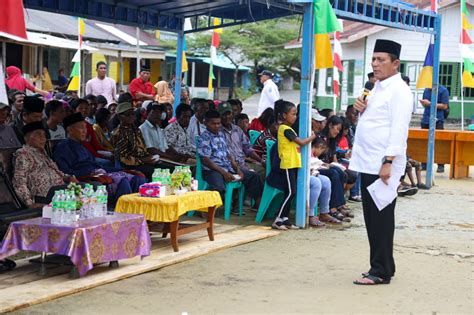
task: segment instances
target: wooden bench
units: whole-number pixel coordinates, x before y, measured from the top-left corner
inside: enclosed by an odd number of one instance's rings
[[[454,178],[455,153],[456,139],[456,135],[458,131],[450,130],[436,130],[435,135],[435,149],[434,162],[440,164],[451,164],[449,177]],[[407,154],[412,158],[423,163],[427,163],[428,136],[429,129],[409,129]]]
[[[474,132],[468,131],[458,131],[456,135],[456,139],[454,159],[454,178],[464,178],[469,176],[469,166],[474,164]]]

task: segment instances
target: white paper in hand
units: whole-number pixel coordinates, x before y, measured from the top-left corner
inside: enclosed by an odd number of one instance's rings
[[[400,181],[400,175],[396,174],[392,174],[388,181],[388,185],[385,184],[381,179],[377,179],[374,183],[367,187],[367,189],[371,196],[379,211],[381,211],[393,201],[397,196],[397,191]]]

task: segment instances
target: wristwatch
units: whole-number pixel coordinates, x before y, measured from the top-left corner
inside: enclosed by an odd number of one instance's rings
[[[386,158],[388,157],[384,156],[382,160],[382,165],[387,164],[392,164],[393,162],[393,160],[390,160]]]

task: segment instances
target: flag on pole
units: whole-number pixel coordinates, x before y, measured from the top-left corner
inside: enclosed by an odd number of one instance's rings
[[[422,69],[420,73],[417,81],[416,86],[417,89],[428,88],[432,88],[433,66],[434,48],[434,44],[430,44],[428,48],[428,49]]]
[[[461,0],[460,8],[461,10],[461,26],[462,26],[460,38],[460,42],[461,56],[463,60],[462,86],[463,87],[474,88],[474,79],[472,75],[474,71],[474,67],[472,63],[474,55],[468,45],[474,44],[467,31],[473,28],[469,22],[467,18],[469,16],[469,12],[467,9],[465,0]]]
[[[27,39],[27,35],[26,30],[24,14],[23,1],[17,0],[2,0],[2,7],[0,11],[0,31],[7,34],[12,35],[25,39]]]
[[[435,12],[436,14],[438,11],[438,4],[439,0],[431,0],[431,11]]]
[[[315,63],[316,69],[332,68],[334,64],[333,61],[333,57],[329,35],[331,32],[341,31],[341,26],[331,5],[328,0],[314,0],[314,19],[315,53]]]
[[[187,48],[186,39],[184,35],[183,37],[183,44],[182,61],[182,72],[187,72],[188,70],[188,63],[186,58],[186,54]]]
[[[213,91],[213,80],[215,80],[215,77],[213,71],[213,65],[214,63],[217,59],[217,48],[219,47],[220,43],[220,34],[222,34],[222,28],[217,28],[213,30],[213,32],[211,41],[210,54],[210,65],[209,69],[208,88],[208,93],[212,93]],[[213,25],[218,27],[221,23],[220,24],[220,19],[214,17],[213,21]]]
[[[334,57],[333,78],[333,91],[335,96],[338,97],[340,96],[340,81],[339,72],[343,72],[342,57],[342,47],[340,43],[340,32],[335,32],[334,35]]]

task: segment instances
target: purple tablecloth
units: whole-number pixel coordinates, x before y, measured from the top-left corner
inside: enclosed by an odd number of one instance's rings
[[[92,268],[94,264],[130,258],[138,255],[142,257],[150,255],[151,242],[146,221],[143,215],[117,213],[106,217],[80,221],[75,226],[56,225],[50,224],[50,219],[36,218],[11,223],[0,248],[0,259],[13,255],[21,250],[53,253],[68,256],[77,268],[81,276],[86,274]]]

